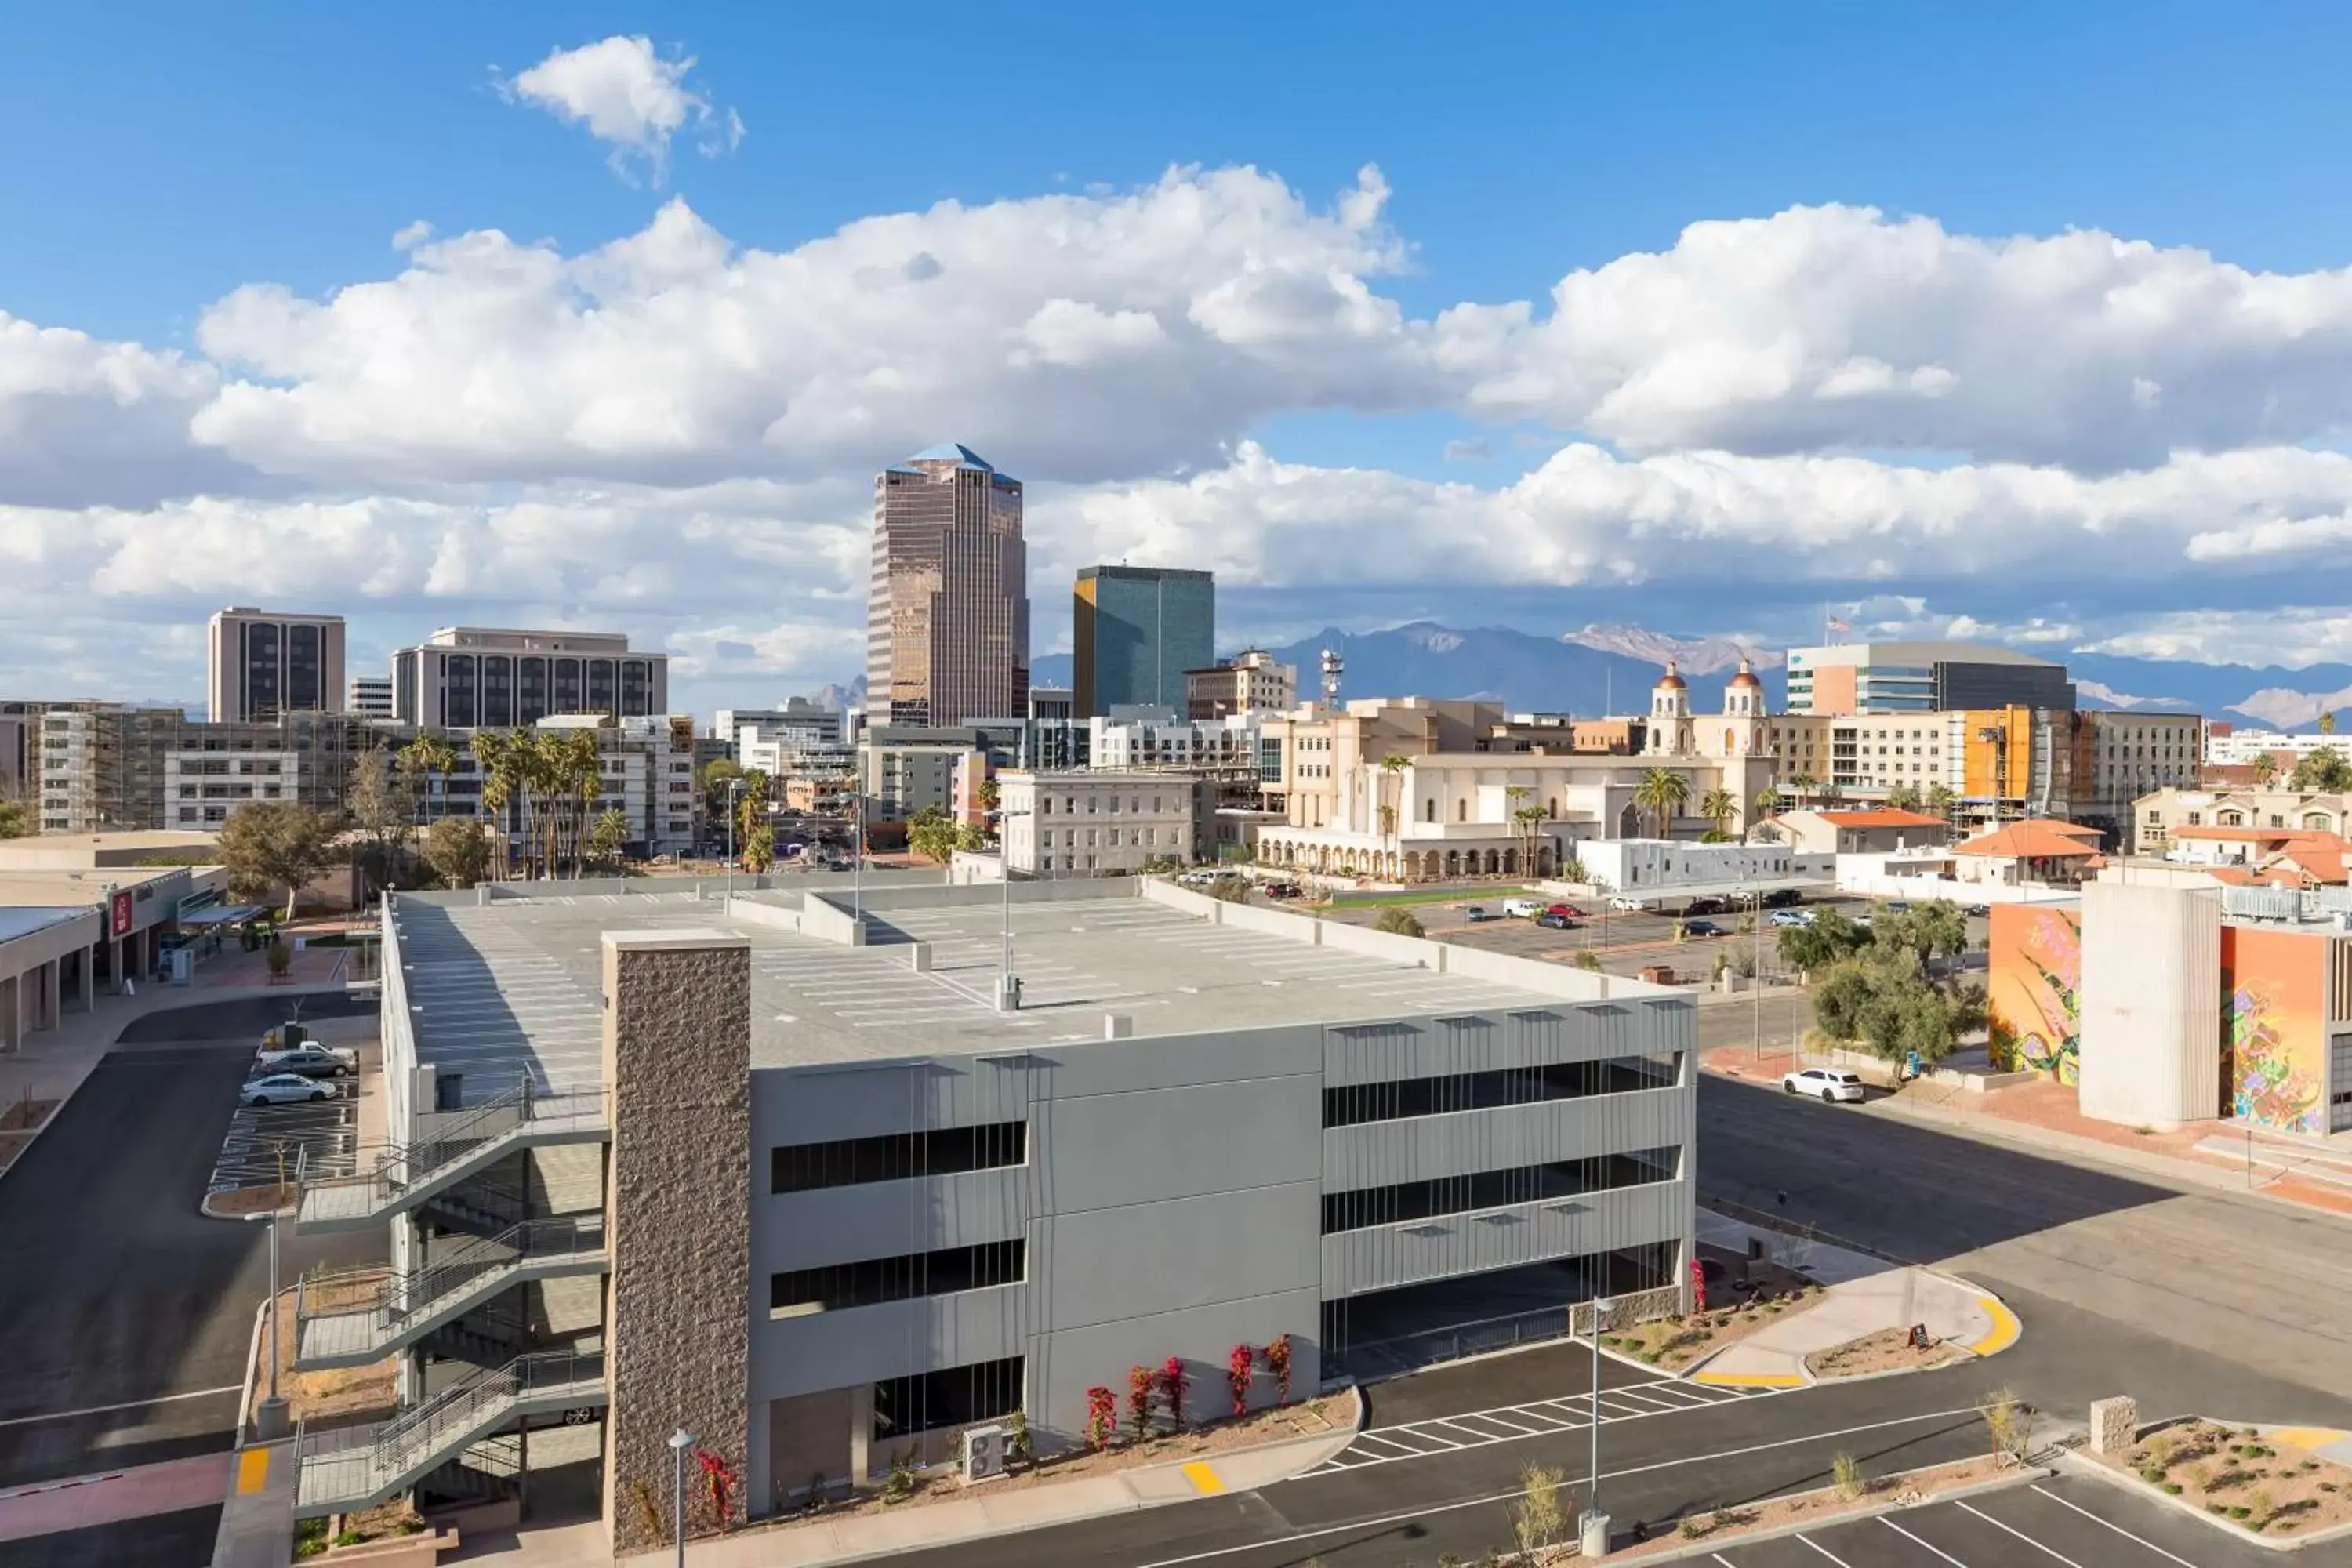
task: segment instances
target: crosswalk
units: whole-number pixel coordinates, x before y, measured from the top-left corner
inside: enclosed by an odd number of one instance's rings
[[[1557,1433],[1591,1429],[1593,1399],[1590,1393],[1366,1429],[1338,1456],[1301,1474],[1302,1479],[1433,1457]],[[1681,1413],[1748,1399],[1771,1397],[1787,1390],[1711,1387],[1668,1379],[1603,1390],[1600,1397],[1601,1426]]]

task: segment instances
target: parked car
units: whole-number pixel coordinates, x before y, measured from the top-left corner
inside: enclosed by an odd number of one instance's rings
[[[1610,898],[1608,906],[1612,911],[1624,912],[1643,912],[1647,907],[1645,901],[1641,899],[1626,895],[1619,895]]]
[[[1219,874],[1213,870],[1197,869],[1181,873],[1177,879],[1181,884],[1190,886],[1199,886],[1213,883]]]
[[[1913,907],[1910,902],[1904,900],[1890,900],[1884,905],[1885,911],[1891,913],[1909,912]]]
[[[1553,903],[1549,906],[1549,912],[1558,913],[1572,919],[1581,919],[1588,918],[1586,912],[1579,907],[1566,903]]]
[[[1543,911],[1545,906],[1536,900],[1522,897],[1507,900],[1502,906],[1504,914],[1511,919],[1530,919]]]
[[[1547,910],[1536,918],[1535,924],[1547,929],[1562,930],[1575,929],[1576,922],[1569,917],[1555,910]]]
[[[1771,925],[1781,928],[1809,926],[1811,922],[1811,912],[1784,909],[1772,911],[1769,918]]]
[[[1801,903],[1803,895],[1800,889],[1790,888],[1776,889],[1766,895],[1763,901],[1767,908],[1776,909],[1790,908]]]
[[[1477,923],[1496,921],[1503,918],[1498,913],[1480,905],[1469,905],[1463,910],[1467,922]]]
[[[1844,1101],[1858,1102],[1865,1098],[1864,1085],[1857,1073],[1838,1069],[1811,1068],[1785,1074],[1781,1081],[1784,1093],[1811,1096],[1828,1103]]]
[[[1303,890],[1299,884],[1289,881],[1274,881],[1264,884],[1261,890],[1268,897],[1278,900],[1295,900],[1303,896]]]
[[[1975,918],[1990,918],[1990,906],[1985,904],[1972,904],[1965,907],[1963,912],[1965,916]]]
[[[1690,900],[1684,912],[1686,916],[1711,915],[1724,912],[1726,906],[1722,900],[1711,897],[1701,897]]]
[[[262,1051],[256,1058],[256,1071],[264,1075],[290,1073],[307,1078],[332,1078],[349,1076],[357,1070],[357,1054],[348,1048],[335,1049],[313,1043],[285,1049]]]
[[[1727,929],[1714,921],[1703,920],[1687,920],[1683,922],[1683,931],[1686,937],[1712,937],[1728,934]]]
[[[271,1074],[248,1080],[240,1088],[239,1098],[245,1104],[257,1107],[278,1104],[324,1101],[334,1097],[332,1087],[294,1072]]]

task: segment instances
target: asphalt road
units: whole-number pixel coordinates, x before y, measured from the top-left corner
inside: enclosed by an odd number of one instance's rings
[[[110,1051],[51,1125],[0,1182],[0,1341],[10,1349],[0,1387],[0,1487],[15,1487],[231,1447],[257,1308],[268,1290],[266,1227],[204,1217],[196,1211],[260,1027],[286,1011],[271,999],[264,1023],[252,1023],[253,1003],[219,1004],[150,1016],[133,1026],[142,1043]],[[207,1554],[215,1510],[196,1510],[131,1526],[45,1537],[0,1546],[0,1563],[185,1564],[187,1542],[201,1539]],[[380,1236],[300,1240],[289,1226],[281,1235],[280,1275],[287,1280],[315,1261],[360,1262],[383,1254]]]
[[[1733,1080],[1704,1076],[1699,1086],[1698,1164],[1701,1195],[1772,1209],[1898,1257],[1947,1267],[2009,1297],[2028,1295],[2071,1308],[2107,1325],[2236,1368],[2242,1375],[2326,1394],[2332,1421],[2352,1420],[2352,1220],[2207,1188],[2177,1189],[2145,1178],[2050,1159],[2022,1148],[1959,1136],[1867,1108],[1823,1106]],[[2145,1410],[2200,1408],[2252,1418],[2234,1404],[2151,1405],[2181,1358],[2159,1352],[2130,1374]]]

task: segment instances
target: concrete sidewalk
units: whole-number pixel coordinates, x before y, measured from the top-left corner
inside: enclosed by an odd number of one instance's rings
[[[299,1474],[291,1441],[246,1447],[236,1450],[215,1541],[211,1568],[283,1568],[292,1561],[295,1495]]]
[[[1735,1387],[1800,1387],[1817,1381],[1806,1364],[1809,1357],[1881,1331],[1923,1324],[1936,1340],[1960,1344],[1978,1355],[1993,1354],[2015,1342],[2019,1333],[2016,1317],[1995,1298],[1973,1286],[1922,1268],[1889,1268],[1833,1285],[1808,1307],[1773,1321],[1713,1356],[1685,1375],[1696,1383]]]
[[[1102,1475],[1020,1488],[980,1486],[963,1497],[836,1519],[747,1531],[688,1544],[688,1568],[819,1568],[1130,1512],[1202,1497],[1252,1491],[1319,1465],[1355,1440],[1356,1426],[1339,1432]],[[462,1552],[459,1561],[495,1561],[506,1568],[603,1568],[614,1563],[600,1521],[520,1533],[516,1547],[489,1556]],[[655,1568],[674,1560],[667,1549],[618,1560],[635,1568]]]

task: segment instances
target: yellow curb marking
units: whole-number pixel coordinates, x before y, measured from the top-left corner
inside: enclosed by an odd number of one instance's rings
[[[1744,1374],[1701,1372],[1693,1375],[1689,1381],[1717,1386],[1738,1387],[1799,1387],[1806,1385],[1806,1379],[1797,1374]]]
[[[1979,1356],[1990,1356],[2010,1348],[2021,1335],[2021,1325],[2015,1313],[1990,1294],[1977,1297],[1979,1303],[1992,1320],[1993,1328],[1986,1336],[1967,1348]]]
[[[1210,1464],[1201,1461],[1191,1461],[1181,1467],[1182,1473],[1192,1484],[1198,1492],[1204,1496],[1223,1493],[1227,1489]]]
[[[262,1491],[266,1486],[271,1459],[271,1450],[266,1447],[253,1447],[239,1454],[236,1488],[239,1495],[249,1495]]]
[[[2289,1427],[2273,1430],[2269,1436],[2277,1442],[2308,1451],[2315,1451],[2344,1440],[2352,1435],[2342,1430],[2318,1427]]]

